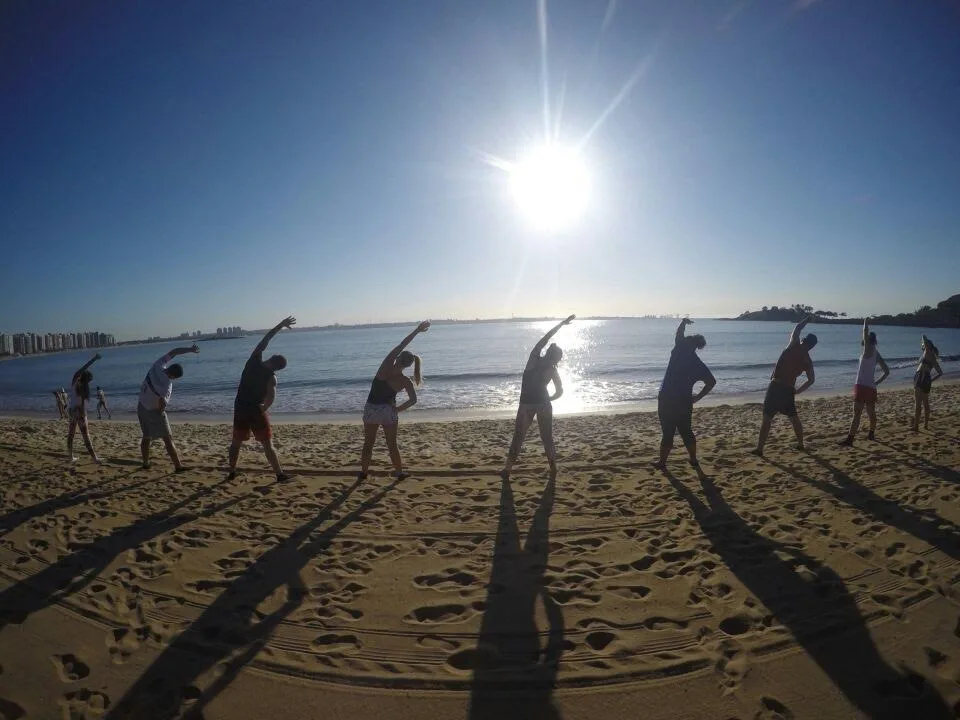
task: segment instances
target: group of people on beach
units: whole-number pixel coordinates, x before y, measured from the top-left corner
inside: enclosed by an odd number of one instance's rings
[[[406,477],[397,439],[399,414],[415,405],[422,378],[422,358],[406,349],[419,334],[429,331],[430,321],[423,321],[385,356],[373,378],[363,411],[364,438],[359,478],[367,477],[378,435],[382,429],[396,478]],[[652,464],[663,471],[678,432],[689,455],[689,464],[700,471],[692,422],[692,407],[715,388],[716,379],[697,353],[707,345],[703,335],[686,335],[686,328],[694,322],[683,318],[676,331],[674,345],[658,395],[658,415],[662,432],[659,456]],[[277,373],[288,365],[283,355],[262,358],[271,340],[282,330],[297,323],[293,316],[283,319],[260,340],[244,366],[235,398],[232,437],[228,455],[228,479],[235,477],[240,448],[251,436],[258,441],[279,483],[288,479],[273,445],[269,411],[277,396]],[[558,367],[564,352],[550,339],[576,316],[571,315],[549,330],[533,347],[524,367],[513,436],[501,475],[507,479],[535,419],[552,475],[558,471],[553,436],[553,402],[564,393]],[[761,457],[775,416],[782,413],[791,421],[800,451],[804,449],[803,429],[794,398],[814,385],[815,373],[810,353],[819,341],[814,333],[800,337],[811,316],[796,324],[775,366],[763,401],[763,417],[754,454]],[[151,442],[161,439],[177,473],[185,470],[173,440],[166,411],[172,396],[173,382],[183,376],[183,365],[172,362],[177,356],[200,352],[196,344],[171,350],[152,364],[141,385],[137,411],[142,433],[140,448],[143,468],[149,468]],[[869,420],[868,439],[875,439],[877,386],[889,376],[889,368],[878,351],[876,334],[865,319],[862,330],[862,348],[854,390],[854,410],[849,433],[839,444],[853,445],[865,409]],[[73,444],[77,428],[93,461],[100,463],[89,436],[85,412],[93,376],[89,369],[102,356],[98,353],[73,375],[69,400],[61,389],[54,391],[62,415],[70,419],[67,439],[68,455],[74,461]],[[929,394],[933,381],[942,375],[937,347],[923,334],[920,357],[914,377],[915,409],[911,430],[918,431],[922,410],[925,428],[929,426]],[[103,391],[98,387],[98,415],[107,408]],[[406,400],[397,405],[399,393],[404,392]],[[802,374],[807,378],[800,386],[795,385]]]

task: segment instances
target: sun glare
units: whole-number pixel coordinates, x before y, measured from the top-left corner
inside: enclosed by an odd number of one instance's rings
[[[522,212],[537,229],[548,231],[560,231],[570,228],[583,214],[589,202],[590,178],[586,167],[578,152],[553,145],[542,145],[531,150],[517,163],[511,167],[511,190]]]

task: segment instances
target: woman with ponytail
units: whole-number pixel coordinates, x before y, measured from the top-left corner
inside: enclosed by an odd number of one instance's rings
[[[914,378],[915,400],[915,413],[911,428],[914,432],[918,431],[922,405],[924,413],[924,428],[928,429],[930,416],[929,395],[932,382],[943,374],[938,361],[939,353],[938,349],[924,333],[921,346],[922,352]],[[933,370],[937,372],[936,376],[931,375]]]
[[[383,359],[373,381],[363,412],[364,434],[360,478],[366,478],[371,460],[378,430],[382,426],[396,477],[403,478],[407,476],[402,467],[402,461],[397,442],[398,414],[412,407],[417,401],[415,386],[419,386],[422,381],[421,358],[405,349],[419,333],[426,332],[430,326],[430,321],[424,321]],[[399,406],[396,405],[396,395],[402,390],[406,392],[407,400]],[[404,369],[413,366],[412,380],[403,373]]]
[[[508,478],[514,463],[517,459],[529,428],[535,418],[538,422],[540,434],[552,475],[556,474],[557,470],[552,431],[552,401],[558,399],[564,393],[557,366],[563,356],[563,352],[555,343],[547,344],[560,329],[574,320],[576,315],[571,315],[550,330],[539,340],[530,353],[523,373],[518,411],[515,422],[515,430],[504,468],[501,472],[501,477]],[[554,393],[550,393],[547,385],[552,382],[554,386]],[[546,353],[541,354],[546,346]]]

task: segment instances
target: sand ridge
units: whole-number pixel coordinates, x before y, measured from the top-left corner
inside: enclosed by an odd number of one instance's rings
[[[675,449],[666,475],[651,469],[660,431],[654,414],[584,416],[555,422],[561,473],[551,482],[534,432],[509,482],[497,477],[513,424],[502,420],[405,425],[399,439],[412,476],[400,482],[388,476],[385,447],[378,444],[371,478],[357,481],[361,428],[344,425],[287,425],[276,428],[277,451],[295,480],[277,485],[256,445],[244,446],[239,478],[224,480],[228,426],[178,424],[173,431],[190,472],[175,476],[157,444],[152,470],[139,469],[135,424],[92,422],[92,439],[108,466],[64,462],[65,422],[0,420],[0,712],[29,717],[218,717],[261,676],[288,681],[283,692],[310,699],[345,690],[369,713],[383,693],[419,698],[451,698],[449,717],[571,717],[605,702],[633,716],[617,697],[657,697],[662,717],[949,717],[960,698],[960,567],[960,386],[935,387],[933,429],[915,434],[907,431],[912,392],[882,393],[878,442],[840,448],[852,411],[849,398],[822,398],[801,404],[809,452],[796,451],[787,421],[777,420],[765,460],[749,456],[761,415],[756,405],[697,408],[695,418],[705,476],[700,478]],[[13,633],[41,622],[56,631],[47,665],[16,675]],[[102,645],[86,652],[71,642],[71,627],[100,636]],[[809,665],[805,678],[778,671],[801,657]],[[691,700],[684,682],[706,689]]]

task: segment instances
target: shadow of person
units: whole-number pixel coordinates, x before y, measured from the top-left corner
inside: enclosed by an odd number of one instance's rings
[[[768,460],[774,466],[797,479],[823,491],[880,522],[905,532],[929,544],[954,559],[960,559],[960,527],[945,519],[932,510],[906,507],[895,501],[883,497],[861,484],[827,461],[810,453],[810,459],[831,474],[834,483],[812,478],[789,466],[779,462]]]
[[[208,517],[224,510],[253,495],[249,494],[232,498],[197,512],[178,514],[183,509],[200,498],[213,492],[226,483],[222,481],[214,485],[203,487],[182,500],[161,511],[139,519],[128,525],[117,528],[108,534],[78,546],[75,550],[32,576],[28,576],[0,593],[0,632],[6,625],[22,623],[32,614],[60,601],[85,588],[119,555],[178,527],[201,517]]]
[[[561,715],[552,698],[563,647],[563,616],[559,605],[553,600],[544,584],[549,548],[549,522],[555,495],[555,476],[551,476],[545,487],[526,539],[522,546],[510,480],[502,478],[500,513],[488,590],[476,648],[463,651],[451,659],[452,664],[473,669],[468,717],[472,720],[498,720],[507,716],[535,720],[559,719]],[[542,602],[547,622],[547,634],[545,647],[536,622],[537,600]]]
[[[402,480],[396,479],[331,525],[314,535],[365,481],[358,479],[347,487],[314,518],[295,529],[288,537],[267,551],[238,575],[195,620],[175,637],[106,715],[107,719],[158,720],[177,717],[202,718],[202,709],[230,684],[244,667],[251,662],[265,645],[276,628],[301,605],[308,592],[300,577],[300,572],[310,560],[326,550],[341,531],[381,501]],[[265,617],[257,610],[273,593],[286,585],[287,589],[285,603]],[[205,672],[226,659],[217,678],[201,692],[191,685]],[[181,707],[189,692],[193,694],[187,706]]]
[[[902,447],[883,441],[876,441],[877,445],[883,446],[902,456],[907,456],[909,460],[877,452],[871,453],[889,460],[904,463],[913,468],[931,475],[948,483],[960,483],[960,472],[952,468],[934,462],[925,457],[909,451]]]
[[[97,490],[119,478],[107,478],[87,487],[65,492],[58,496],[24,507],[9,511],[0,518],[0,537],[12,531],[22,524],[34,518],[95,500],[99,500],[128,491],[149,483],[156,482],[152,479],[147,479],[127,485],[103,490]]]
[[[877,650],[862,615],[839,575],[797,547],[772,540],[758,533],[729,506],[714,483],[707,478],[702,483],[706,504],[668,472],[668,480],[689,505],[713,549],[742,583],[793,636],[797,642],[852,704],[868,718],[946,718],[952,715],[940,695],[917,674],[905,668],[900,672],[886,663]],[[802,566],[815,577],[808,579],[796,570]],[[731,625],[733,633],[742,629]]]

